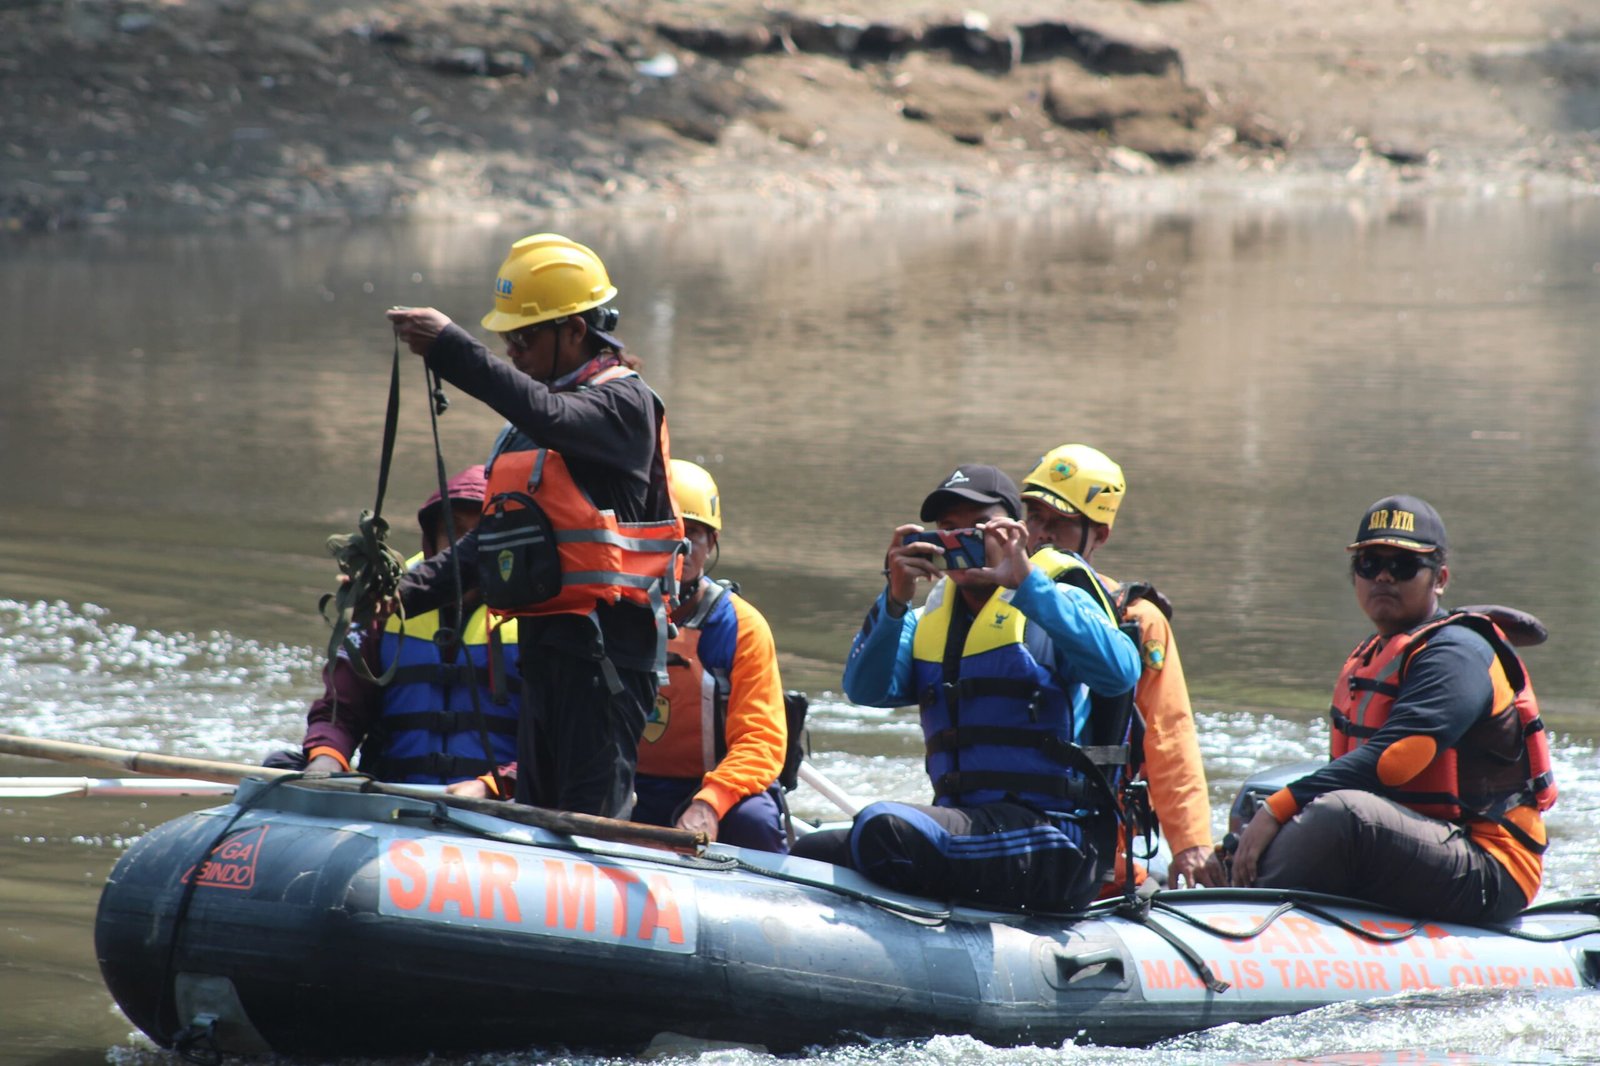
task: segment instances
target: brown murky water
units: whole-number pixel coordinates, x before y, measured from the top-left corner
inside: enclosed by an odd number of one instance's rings
[[[788,683],[814,693],[816,761],[862,794],[918,794],[915,724],[843,704],[833,694],[847,641],[872,594],[887,533],[957,461],[990,461],[1021,475],[1044,448],[1072,439],[1096,444],[1125,465],[1130,497],[1101,563],[1115,576],[1154,579],[1172,598],[1218,806],[1252,767],[1316,754],[1328,681],[1363,626],[1345,580],[1343,548],[1367,502],[1395,490],[1427,496],[1451,526],[1455,602],[1505,601],[1540,614],[1554,635],[1530,656],[1565,771],[1550,890],[1564,895],[1592,890],[1599,806],[1596,528],[1600,528],[1599,203],[1321,201],[1196,203],[1168,211],[1084,206],[929,217],[695,221],[570,218],[554,224],[598,249],[621,290],[621,329],[669,406],[675,454],[701,460],[719,480],[728,514],[719,574],[737,578],[774,624]],[[390,349],[382,308],[432,303],[475,327],[512,230],[441,226],[281,235],[63,236],[7,242],[0,257],[0,731],[251,761],[296,739],[324,633],[313,606],[330,581],[322,542],[371,505]],[[98,980],[90,935],[98,885],[128,839],[194,801],[0,800],[0,1062],[91,1062],[142,1057]],[[409,515],[431,487],[431,447],[419,361],[406,356],[401,438],[388,507],[403,545],[417,534]],[[1213,1062],[1351,1049],[1334,1031],[1262,1029],[1260,1035],[1192,1049]],[[450,467],[481,461],[498,421],[459,395],[440,425]],[[1504,1012],[1461,1008],[1438,1047],[1504,1047]],[[1528,1061],[1564,1061],[1600,1036],[1600,1008],[1586,998],[1561,1024],[1585,1044],[1532,1040]],[[981,1048],[908,1052],[916,1061],[1002,1057]],[[1424,1043],[1438,1022],[1399,1014],[1396,1031]],[[72,770],[0,758],[0,775]]]

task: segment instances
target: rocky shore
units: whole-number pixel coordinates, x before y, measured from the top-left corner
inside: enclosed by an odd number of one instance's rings
[[[1378,0],[1357,6],[1326,0],[1023,0],[964,10],[905,0],[866,4],[726,0],[493,3],[474,0],[402,0],[385,4],[302,0],[28,0],[0,9],[0,229],[257,223],[281,228],[321,220],[510,216],[602,204],[634,210],[992,197],[1022,189],[1047,197],[1084,184],[1292,182],[1595,190],[1600,156],[1600,10],[1579,0],[1523,5],[1500,0]]]

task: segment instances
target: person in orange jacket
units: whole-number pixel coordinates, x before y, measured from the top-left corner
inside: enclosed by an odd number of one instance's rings
[[[1171,608],[1166,598],[1146,583],[1121,584],[1098,573],[1125,622],[1137,624],[1142,669],[1133,700],[1144,720],[1142,775],[1148,783],[1151,802],[1173,857],[1168,870],[1169,887],[1184,884],[1218,886],[1223,883],[1208,862],[1213,852],[1208,788],[1181,662],[1169,619]],[[1121,467],[1099,451],[1083,444],[1066,444],[1047,452],[1023,481],[1022,495],[1032,552],[1045,545],[1076,554],[1093,566],[1095,551],[1107,541],[1127,488]],[[1120,844],[1112,888],[1124,884],[1126,855]],[[1136,880],[1143,881],[1145,871],[1136,868]]]
[[[1414,496],[1396,494],[1369,506],[1348,549],[1355,597],[1376,630],[1349,655],[1335,687],[1330,715],[1330,762],[1265,798],[1239,837],[1230,875],[1237,886],[1302,889],[1361,899],[1405,914],[1451,921],[1498,923],[1510,920],[1534,899],[1541,885],[1547,838],[1542,815],[1557,799],[1548,740],[1525,668],[1496,622],[1479,607],[1447,611],[1439,603],[1450,580],[1445,526],[1434,507]]]
[[[771,630],[763,616],[731,586],[706,575],[706,562],[717,550],[722,524],[721,501],[715,481],[705,469],[691,462],[671,460],[672,495],[681,513],[691,547],[683,567],[683,600],[672,616],[678,631],[668,644],[668,683],[661,688],[640,742],[633,820],[705,833],[713,841],[778,853],[788,852],[781,791],[776,782],[783,767],[788,739],[783,692]]]

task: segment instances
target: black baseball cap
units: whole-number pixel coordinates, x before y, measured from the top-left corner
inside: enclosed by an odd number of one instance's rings
[[[937,488],[926,497],[921,506],[920,517],[923,522],[935,521],[944,510],[955,503],[1000,504],[1012,519],[1021,520],[1022,507],[1018,490],[1012,479],[996,467],[985,465],[962,465],[946,477]]]
[[[1406,495],[1384,497],[1368,508],[1361,521],[1355,542],[1347,546],[1348,551],[1379,545],[1396,547],[1424,554],[1429,554],[1447,548],[1446,532],[1441,518],[1432,506],[1419,498]]]

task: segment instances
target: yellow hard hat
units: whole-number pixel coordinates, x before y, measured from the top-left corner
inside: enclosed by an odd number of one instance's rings
[[[699,522],[719,532],[723,529],[718,488],[710,473],[696,463],[672,458],[669,479],[672,497],[684,519]]]
[[[1094,522],[1112,526],[1126,490],[1124,475],[1120,467],[1102,452],[1083,444],[1066,444],[1058,447],[1045,454],[1023,481],[1021,497],[1039,500],[1066,514],[1081,514]]]
[[[484,327],[499,334],[580,312],[605,304],[618,294],[601,259],[589,248],[558,234],[542,233],[517,240],[495,278],[494,308],[481,320]]]

